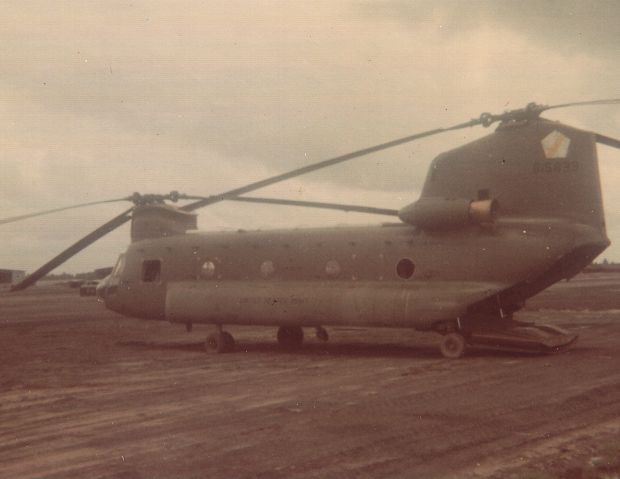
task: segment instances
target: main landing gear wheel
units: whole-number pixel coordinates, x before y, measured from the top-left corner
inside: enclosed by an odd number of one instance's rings
[[[461,334],[454,332],[445,335],[442,339],[440,346],[440,350],[442,354],[445,358],[453,359],[457,359],[463,356],[465,352],[466,344],[466,340]]]
[[[222,353],[231,352],[234,348],[235,344],[233,336],[229,333],[225,331],[221,331],[210,334],[207,338],[205,344],[205,348],[207,352],[218,353]]]
[[[278,342],[283,348],[288,349],[296,349],[300,347],[303,341],[303,337],[304,337],[302,328],[298,326],[281,326],[278,330],[277,334],[277,338]]]

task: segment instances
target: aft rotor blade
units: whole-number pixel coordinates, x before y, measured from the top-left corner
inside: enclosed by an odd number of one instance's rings
[[[620,149],[620,140],[603,135],[599,134],[595,134],[596,140],[596,142],[609,146],[619,149]]]
[[[620,104],[620,99],[604,99],[600,100],[595,100],[576,102],[547,106],[544,107],[545,110],[560,108],[576,106],[597,105],[603,105]]]
[[[215,195],[205,198],[181,207],[182,210],[188,211],[192,211],[205,206],[233,198],[246,193],[311,172],[353,159],[393,147],[422,138],[432,136],[444,132],[470,127],[481,124],[481,119],[474,119],[467,122],[459,124],[446,128],[440,128],[426,131],[369,147],[292,170],[286,173],[281,174]]]
[[[47,274],[79,252],[102,237],[121,226],[123,224],[130,220],[131,216],[128,214],[134,209],[132,207],[114,218],[98,228],[81,239],[28,276],[23,280],[12,287],[10,291],[17,291],[22,290],[30,286]]]
[[[270,198],[250,197],[235,197],[227,199],[231,201],[268,204],[309,207],[316,208],[338,210],[349,212],[356,212],[383,215],[392,216],[398,216],[398,210],[355,205],[306,201]]]
[[[525,120],[538,117],[544,111],[551,109],[571,106],[615,104],[620,103],[620,99],[604,99],[569,103],[547,106],[532,103],[524,108],[510,111],[499,114],[482,113],[478,118],[446,128],[439,128],[422,132],[359,150],[302,167],[259,181],[216,195],[211,196],[186,205],[181,208],[186,211],[192,211],[199,208],[248,193],[255,190],[311,172],[353,159],[419,139],[432,136],[441,133],[480,125],[487,127],[498,121],[508,121]]]
[[[96,205],[117,202],[122,201],[126,201],[130,198],[119,198],[110,200],[98,201],[85,203],[58,208],[47,210],[29,214],[16,216],[0,219],[0,224],[4,224],[18,221],[23,220],[34,217],[46,215],[62,211]]]

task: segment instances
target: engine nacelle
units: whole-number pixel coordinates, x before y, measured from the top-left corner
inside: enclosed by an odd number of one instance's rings
[[[497,218],[499,205],[496,199],[477,200],[434,198],[423,198],[402,208],[397,215],[403,222],[429,230],[445,230],[462,228],[472,225],[492,224]]]

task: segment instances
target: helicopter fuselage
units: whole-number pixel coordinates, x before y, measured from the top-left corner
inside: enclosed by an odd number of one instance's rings
[[[604,218],[594,134],[546,120],[503,122],[493,134],[439,155],[431,165],[419,200],[397,211],[402,222],[376,226],[178,234],[168,221],[185,229],[185,219],[174,220],[175,212],[165,205],[136,209],[132,243],[101,291],[109,308],[130,316],[181,323],[214,323],[220,332],[206,342],[219,351],[228,350],[232,340],[221,328],[222,324],[279,325],[278,341],[301,341],[301,327],[316,327],[318,334],[324,325],[407,328],[443,333],[442,352],[447,357],[460,357],[466,344],[534,351],[557,351],[573,343],[577,336],[554,326],[534,326],[511,319],[513,313],[522,307],[525,301],[554,283],[575,276],[609,245]]]
[[[606,237],[593,227],[552,219],[504,219],[491,226],[467,228],[459,231],[429,233],[407,224],[287,230],[208,233],[193,233],[132,243],[107,281],[103,295],[108,308],[129,316],[189,323],[280,325],[293,324],[309,326],[334,324],[363,326],[412,327],[423,330],[476,313],[476,306],[490,301],[508,313],[518,309],[524,300],[558,280],[576,274],[608,245]]]
[[[540,120],[502,124],[493,134],[439,155],[431,164],[420,200],[399,210],[400,223],[373,226],[208,233],[185,232],[188,219],[166,206],[149,206],[135,210],[132,231],[134,240],[101,291],[109,308],[133,317],[191,323],[315,326],[335,324],[433,329],[483,316],[503,318],[522,307],[524,301],[557,281],[577,274],[609,245],[605,225],[594,135],[556,122]],[[479,215],[478,205],[487,206],[486,214]],[[493,213],[497,206],[500,211],[499,219]]]
[[[318,339],[326,340],[328,336],[322,325],[404,327],[436,331],[444,335],[440,348],[445,357],[460,358],[467,346],[500,347],[531,351],[559,351],[573,343],[577,336],[552,325],[538,325],[512,320],[512,313],[520,309],[526,300],[556,282],[576,275],[608,246],[597,156],[597,143],[620,149],[620,140],[541,118],[540,114],[548,109],[579,105],[614,104],[620,100],[600,100],[548,106],[533,104],[497,115],[484,113],[478,118],[446,128],[425,131],[313,163],[211,196],[191,196],[179,193],[139,195],[71,206],[0,220],[0,224],[84,206],[130,200],[134,206],[89,233],[12,287],[11,292],[24,289],[103,236],[131,220],[131,245],[96,291],[108,308],[128,316],[187,324],[207,323],[216,325],[216,332],[207,338],[206,349],[221,352],[233,350],[235,340],[222,324],[277,325],[279,344],[297,347],[303,339],[303,326],[315,327]],[[440,154],[431,163],[419,200],[397,209],[286,199],[246,197],[247,193],[308,173],[429,136],[479,125],[487,126],[500,121],[494,133]],[[353,227],[198,233],[195,210],[227,200],[290,206],[316,207],[399,217],[401,223]],[[180,200],[193,200],[181,206],[170,205]]]

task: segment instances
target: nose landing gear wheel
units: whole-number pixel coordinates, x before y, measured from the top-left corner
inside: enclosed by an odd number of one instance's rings
[[[461,334],[453,332],[454,333],[449,333],[444,336],[440,344],[440,350],[442,354],[445,358],[453,359],[457,359],[463,356],[465,352],[466,344],[465,338]]]
[[[301,327],[297,326],[281,326],[278,330],[277,334],[277,338],[278,342],[283,348],[288,349],[296,349],[300,347],[303,341],[303,331]]]

